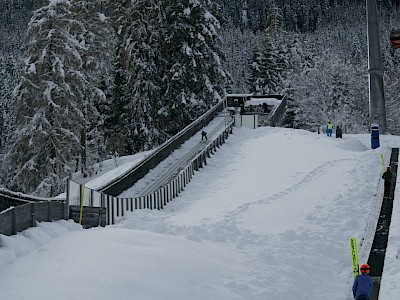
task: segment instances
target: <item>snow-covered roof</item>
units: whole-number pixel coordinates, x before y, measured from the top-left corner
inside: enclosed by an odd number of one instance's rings
[[[227,97],[248,97],[252,96],[252,94],[227,94]]]
[[[276,98],[255,98],[257,99],[251,98],[250,100],[246,101],[245,106],[257,105],[265,103],[268,105],[273,105],[275,106],[281,103],[282,100],[280,100]]]

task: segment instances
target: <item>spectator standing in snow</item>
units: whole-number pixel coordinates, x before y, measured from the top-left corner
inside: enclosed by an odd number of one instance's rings
[[[391,171],[391,167],[389,165],[386,170],[383,174],[382,177],[384,180],[384,197],[389,197],[390,195],[391,183],[393,175]]]
[[[326,128],[326,132],[328,137],[332,137],[333,127],[332,123],[329,121]]]
[[[207,132],[203,131],[201,132],[202,138],[202,142],[205,137],[205,140],[207,140]]]
[[[370,270],[370,266],[367,264],[363,264],[360,269],[361,273],[361,274],[357,275],[353,284],[352,290],[355,300],[370,300],[370,298],[372,290],[373,281],[371,277],[369,275]]]
[[[340,127],[338,125],[336,128],[336,138],[342,138],[342,131]]]

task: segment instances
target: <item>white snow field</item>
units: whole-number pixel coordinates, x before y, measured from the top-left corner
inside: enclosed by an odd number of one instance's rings
[[[383,191],[381,154],[388,164],[391,147],[400,147],[400,136],[380,135],[381,148],[370,150],[370,134],[343,135],[343,139],[329,138],[324,135],[300,130],[263,127],[256,129],[236,128],[227,141],[195,176],[184,191],[161,211],[139,210],[129,213],[115,225],[85,230],[71,221],[43,222],[12,237],[0,235],[0,299],[68,300],[72,299],[103,300],[147,299],[180,300],[232,300],[237,299],[294,300],[346,299],[353,281],[349,243],[350,236],[359,240],[360,264],[367,261]],[[390,235],[380,293],[380,300],[398,300],[400,292],[400,204],[395,200]],[[112,178],[123,165],[105,161],[101,178]],[[139,154],[124,162],[140,159]]]

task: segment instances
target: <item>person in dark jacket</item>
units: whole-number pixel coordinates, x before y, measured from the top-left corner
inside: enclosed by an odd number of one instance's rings
[[[202,142],[205,137],[205,140],[207,140],[207,132],[203,131],[201,133],[202,138]]]
[[[243,104],[241,104],[240,109],[240,115],[246,114],[245,113],[245,109]]]
[[[360,269],[361,273],[361,274],[357,275],[353,284],[352,290],[355,300],[370,300],[371,293],[372,291],[373,281],[371,277],[369,275],[370,270],[370,266],[367,264],[363,264]]]
[[[389,165],[386,170],[383,174],[382,177],[384,180],[384,197],[389,197],[390,195],[391,183],[393,175],[391,171],[391,167]]]
[[[342,138],[342,131],[340,127],[338,125],[336,128],[336,138]]]

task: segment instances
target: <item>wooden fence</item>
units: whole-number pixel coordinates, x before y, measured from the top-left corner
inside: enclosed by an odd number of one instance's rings
[[[0,234],[8,235],[12,235],[31,227],[35,227],[37,222],[43,222],[54,221],[62,219],[67,219],[67,204],[63,201],[45,201],[41,202],[34,202],[17,206],[18,207],[12,207],[0,213]]]
[[[69,218],[73,220],[77,223],[81,223],[84,228],[88,228],[100,226],[106,226],[106,207],[87,207],[89,206],[84,207],[71,205],[69,208]]]

